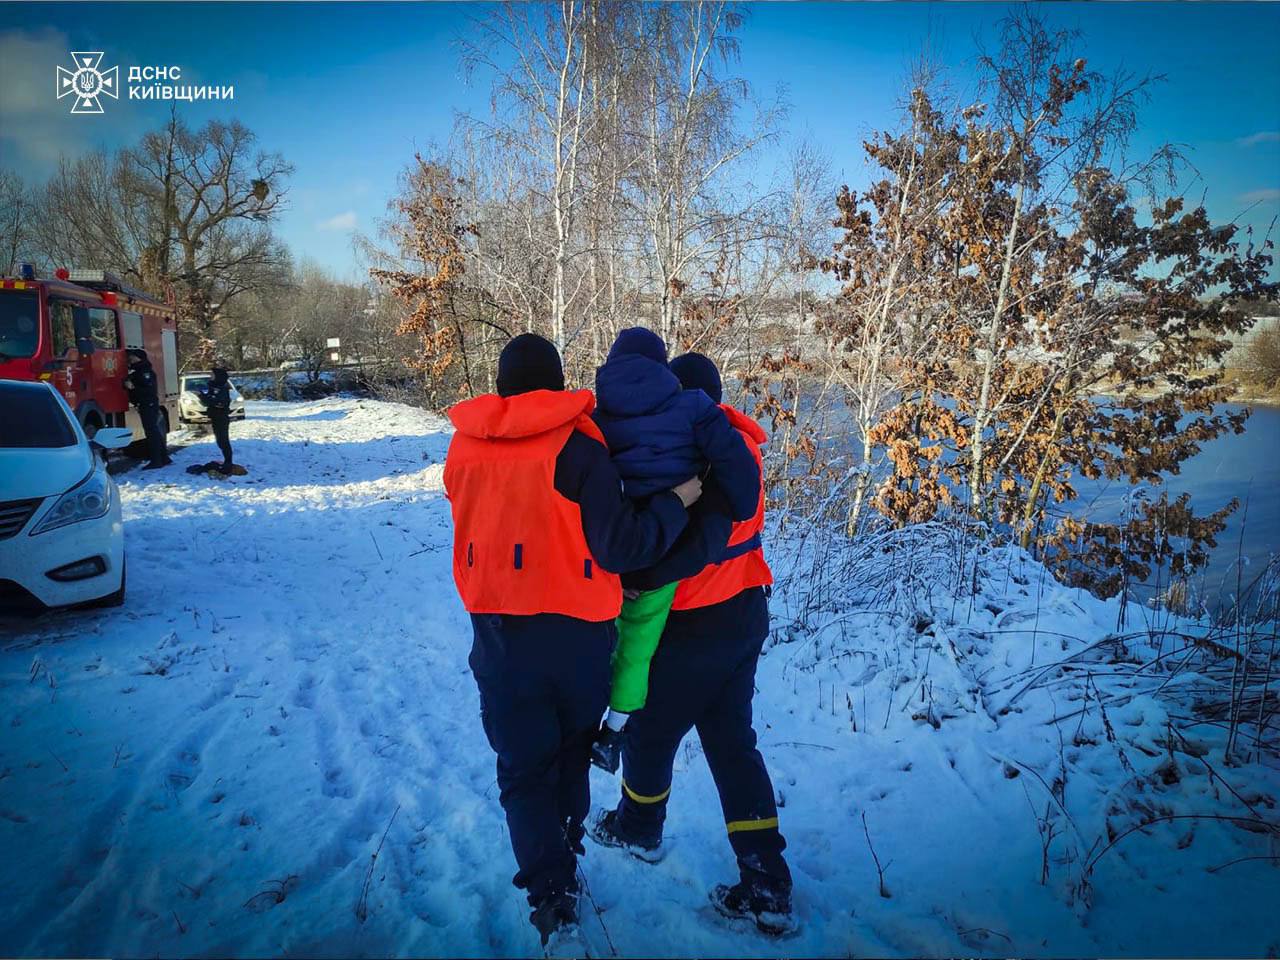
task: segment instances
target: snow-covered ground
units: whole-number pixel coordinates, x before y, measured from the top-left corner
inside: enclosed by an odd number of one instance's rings
[[[450,520],[440,481],[448,434],[445,424],[409,407],[336,398],[302,404],[253,403],[232,436],[249,476],[226,480],[186,475],[181,467],[217,456],[205,439],[178,452],[174,469],[120,477],[129,549],[129,596],[125,608],[0,623],[0,955],[540,955],[519,891],[467,659],[470,630],[449,578]],[[655,867],[588,845],[584,931],[597,955],[1159,955],[1276,956],[1280,951],[1280,881],[1276,757],[1226,766],[1221,728],[1172,717],[1167,687],[1212,685],[1195,670],[1138,672],[1133,639],[1113,640],[1118,607],[1060,587],[1017,551],[962,551],[935,530],[876,559],[875,545],[838,585],[797,577],[774,597],[775,635],[760,666],[755,724],[776,785],[795,878],[800,932],[781,944],[713,918],[704,898],[711,885],[734,875],[720,810],[695,737],[680,750],[669,825],[670,855]],[[596,805],[614,802],[617,782],[593,770]],[[957,590],[968,555],[979,556],[978,592]],[[782,573],[805,553],[774,548]],[[886,871],[882,897],[872,850]]]

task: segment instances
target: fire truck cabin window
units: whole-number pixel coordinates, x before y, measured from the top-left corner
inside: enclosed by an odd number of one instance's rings
[[[69,302],[58,300],[49,300],[52,337],[52,353],[55,358],[65,357],[68,351],[76,346],[74,318],[74,306]]]
[[[102,308],[89,308],[89,313],[92,338],[98,348],[109,350],[119,349],[119,340],[115,314],[113,310]]]
[[[38,297],[36,291],[0,291],[0,362],[11,359],[32,357],[35,353],[38,343]]]

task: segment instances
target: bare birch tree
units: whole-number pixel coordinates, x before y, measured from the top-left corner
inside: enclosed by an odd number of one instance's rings
[[[825,328],[832,346],[835,374],[852,417],[859,459],[855,472],[847,525],[850,533],[856,530],[874,479],[881,418],[895,404],[925,403],[925,398],[904,396],[904,387],[936,362],[937,341],[926,332],[946,291],[938,279],[946,270],[935,238],[936,221],[953,199],[954,180],[949,165],[959,146],[959,135],[923,94],[930,77],[919,72],[905,111],[905,127],[900,133],[875,136],[866,146],[869,155],[888,173],[861,197],[844,186],[835,200],[839,214],[835,223],[844,233],[822,266],[844,284]],[[897,488],[906,500],[920,495],[923,484],[944,498],[947,494],[941,483],[940,463],[925,467],[907,488]],[[901,423],[891,426],[901,444],[911,432]]]
[[[472,119],[510,157],[526,157],[523,182],[546,209],[550,226],[548,258],[551,265],[551,282],[545,307],[552,341],[563,352],[568,345],[569,313],[582,292],[583,272],[579,266],[575,230],[585,188],[581,172],[583,140],[590,136],[596,119],[587,87],[595,44],[591,31],[599,26],[598,4],[587,0],[563,0],[544,4],[505,3],[477,22],[481,40],[465,48],[470,67],[484,66],[492,75],[494,112],[485,120]]]
[[[658,306],[658,333],[669,339],[680,317],[683,293],[737,225],[754,214],[752,199],[737,204],[725,184],[743,159],[774,136],[781,111],[778,105],[758,110],[745,133],[740,127],[739,107],[749,99],[745,82],[721,74],[736,58],[743,15],[735,5],[719,0],[694,0],[690,3],[645,5],[637,46],[641,53],[633,136],[641,153],[632,182],[634,202],[645,228],[645,252],[651,263],[648,279]]]

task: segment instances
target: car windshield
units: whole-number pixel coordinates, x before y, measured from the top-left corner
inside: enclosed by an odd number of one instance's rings
[[[6,358],[26,358],[35,355],[38,343],[38,299],[36,291],[1,291],[0,296],[0,355],[0,361]]]
[[[184,378],[184,383],[183,390],[190,392],[198,392],[206,390],[210,382],[210,376],[191,376]],[[234,396],[239,394],[234,384],[229,379],[227,383],[229,390]]]
[[[76,445],[77,437],[60,403],[50,390],[0,381],[0,449],[33,448],[61,448]]]

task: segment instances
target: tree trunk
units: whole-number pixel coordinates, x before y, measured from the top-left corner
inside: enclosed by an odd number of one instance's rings
[[[992,379],[997,359],[999,333],[1005,309],[1012,272],[1014,252],[1025,192],[1025,170],[1020,180],[1005,247],[1005,252],[997,301],[985,331],[984,344],[986,354],[983,367],[983,378],[973,423],[971,438],[971,465],[969,481],[971,511],[979,518],[986,513],[983,494],[984,482],[982,460],[984,449],[984,434],[992,412],[990,408]]]
[[[1032,530],[1043,517],[1043,509],[1037,511],[1036,507],[1039,497],[1048,462],[1047,458],[1042,458],[1038,466],[1028,491],[1027,501],[1023,508],[1022,527],[1019,537],[1020,546],[1025,550],[1029,547]],[[1067,407],[1061,406],[1055,418],[1049,441],[1050,446],[1057,441],[1066,412]]]

